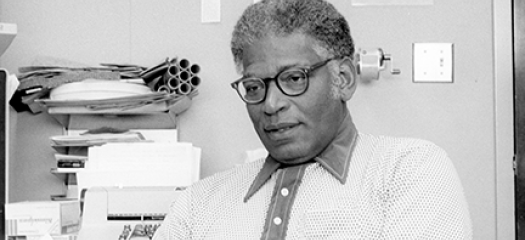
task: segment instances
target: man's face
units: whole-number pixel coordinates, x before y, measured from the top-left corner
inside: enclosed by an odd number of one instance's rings
[[[331,141],[335,136],[338,128],[345,114],[346,106],[340,97],[336,97],[338,89],[331,83],[334,76],[326,65],[310,73],[308,90],[300,96],[288,96],[279,90],[275,81],[267,82],[267,93],[264,101],[257,104],[247,104],[248,113],[261,140],[272,156],[277,160],[284,163],[295,164],[307,161],[318,155]],[[263,78],[271,78],[284,69],[296,66],[304,66],[308,67],[324,60],[314,50],[313,42],[307,37],[302,34],[293,34],[285,37],[267,37],[255,42],[245,49],[243,57],[244,75]]]

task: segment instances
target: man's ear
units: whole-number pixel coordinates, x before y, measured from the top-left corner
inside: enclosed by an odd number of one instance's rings
[[[355,65],[352,59],[348,57],[346,57],[339,61],[339,70],[338,74],[339,80],[337,86],[340,92],[341,100],[346,101],[350,100],[355,92],[357,85],[357,70]]]

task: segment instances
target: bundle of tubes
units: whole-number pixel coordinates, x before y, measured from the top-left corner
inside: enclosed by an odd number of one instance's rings
[[[184,95],[189,95],[196,91],[202,80],[196,75],[200,72],[200,66],[196,64],[192,64],[189,60],[185,59],[181,59],[177,62],[175,58],[174,61],[169,61],[165,73],[159,77],[154,87],[154,91],[163,92],[171,94]]]

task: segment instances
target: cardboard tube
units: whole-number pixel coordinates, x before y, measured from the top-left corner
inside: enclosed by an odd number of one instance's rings
[[[178,66],[171,64],[167,67],[165,74],[164,72],[163,76],[162,82],[163,80],[163,84],[168,85],[171,78],[176,77],[177,73],[178,75],[179,70]]]
[[[178,88],[180,85],[180,81],[179,79],[175,77],[170,77],[172,78],[169,78],[166,84],[166,86],[170,89],[174,90]]]
[[[200,66],[196,64],[193,64],[192,66],[191,64],[190,71],[192,74],[196,74],[200,72]]]
[[[193,76],[190,80],[189,82],[192,88],[192,89],[196,88],[200,85],[201,81],[201,79],[199,77],[195,76]]]
[[[169,93],[168,94],[170,93],[170,89],[165,85],[160,85],[156,91],[159,92]]]
[[[177,76],[178,76],[181,81],[185,81],[185,82],[189,81],[189,80],[191,76],[191,74],[187,71],[180,71]]]
[[[191,86],[190,84],[185,82],[181,82],[178,88],[174,91],[177,91],[175,92],[182,95],[186,95],[190,93],[191,91]]]
[[[177,65],[169,65],[169,67],[167,69],[167,74],[171,76],[175,76],[179,71],[179,69]]]
[[[185,70],[186,69],[190,66],[190,62],[186,59],[181,59],[178,64],[178,66],[179,66],[181,70]]]

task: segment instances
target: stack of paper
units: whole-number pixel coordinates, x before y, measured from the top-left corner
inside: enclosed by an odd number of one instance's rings
[[[84,134],[76,136],[66,136],[62,135],[58,136],[54,136],[50,138],[54,145],[55,146],[86,146],[101,145],[112,142],[134,142],[145,141],[145,139],[140,132],[136,132],[130,131],[126,131],[121,133],[106,133],[88,134]]]
[[[171,186],[184,187],[190,185],[199,179],[200,171],[200,160],[201,150],[190,143],[184,142],[142,142],[138,143],[111,143],[100,146],[95,146],[89,147],[88,153],[89,159],[83,171],[77,173],[77,181],[79,190],[95,186],[116,186],[120,187],[135,186]]]
[[[186,186],[199,179],[200,159],[200,150],[187,143],[178,143],[178,134],[177,129],[133,129],[125,130],[106,127],[92,130],[78,129],[69,129],[66,135],[53,136],[50,138],[52,147],[56,150],[55,157],[58,166],[50,171],[56,174],[67,174],[66,186],[67,191],[64,197],[71,199],[78,199],[81,189],[93,186]]]
[[[140,142],[147,141],[140,132],[125,130],[119,130],[119,132],[109,133],[91,133],[88,131],[83,131],[75,135],[62,135],[50,137],[52,147],[57,151],[55,154],[55,158],[57,165],[56,171],[61,172],[67,172],[67,170],[79,168],[84,168],[86,160],[88,159],[87,154],[87,150],[89,146],[96,146],[114,142]]]

